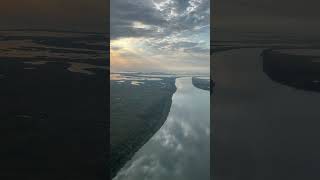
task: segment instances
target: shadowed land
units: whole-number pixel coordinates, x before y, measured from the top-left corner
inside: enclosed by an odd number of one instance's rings
[[[210,91],[211,86],[210,79],[203,79],[196,77],[192,77],[192,84],[196,87],[200,89]]]
[[[91,179],[96,180],[108,177],[106,169],[108,165],[107,160],[108,150],[105,145],[108,141],[107,127],[108,111],[107,113],[108,103],[107,58],[100,54],[98,58],[83,51],[80,55],[78,50],[69,52],[63,47],[58,46],[68,44],[69,40],[63,40],[54,37],[46,38],[34,35],[27,40],[18,33],[14,35],[2,35],[0,59],[0,124],[1,132],[0,139],[2,143],[0,154],[1,158],[0,169],[0,175],[8,177],[43,179]],[[34,42],[41,38],[50,41],[55,40],[48,45],[30,44],[30,40]],[[41,49],[30,50],[28,45],[37,46],[44,46],[48,51]],[[74,63],[82,63],[88,65],[85,67],[71,68]],[[53,46],[57,49],[63,49],[59,53],[50,51]],[[26,47],[17,51],[22,45]],[[84,73],[83,69],[92,73]],[[78,59],[74,57],[83,57],[83,59]],[[100,42],[105,41],[100,38]],[[69,38],[70,34],[66,34]]]
[[[320,56],[312,55],[306,56],[308,55],[295,55],[277,51],[277,49],[269,49],[263,51],[262,55],[263,59],[263,70],[273,81],[302,90],[314,91],[319,92],[320,90],[320,66],[319,62]],[[304,50],[310,50],[309,48]],[[285,48],[281,50],[286,50]]]
[[[110,110],[111,114],[111,156],[110,163],[112,164],[111,171],[111,176],[114,177],[119,170],[124,166],[127,161],[131,159],[135,152],[139,150],[153,135],[162,125],[165,121],[169,113],[172,101],[172,95],[176,90],[174,77],[161,77],[161,80],[145,80],[133,81],[129,80],[121,81],[111,80],[111,102]],[[136,76],[131,74],[131,78],[135,78]]]

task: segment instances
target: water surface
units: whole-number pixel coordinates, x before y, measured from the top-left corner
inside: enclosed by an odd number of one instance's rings
[[[157,133],[148,141],[120,171],[114,179],[115,180],[171,180],[210,180],[210,110],[210,97],[209,92],[197,88],[192,85],[192,80],[189,76],[185,78],[178,78],[176,81],[177,90],[172,98],[172,105],[167,120]]]

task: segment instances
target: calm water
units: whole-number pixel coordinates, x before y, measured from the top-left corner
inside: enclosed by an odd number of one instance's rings
[[[210,96],[209,91],[200,90],[192,85],[192,80],[189,78],[178,78],[176,81],[177,90],[173,96],[173,100],[170,112],[165,123],[157,133],[134,155],[133,159],[126,164],[114,179],[115,180],[202,180],[210,180]]]

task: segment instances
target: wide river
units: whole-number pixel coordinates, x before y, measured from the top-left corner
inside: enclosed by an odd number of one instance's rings
[[[176,79],[176,85],[177,89],[172,98],[172,105],[166,121],[156,134],[148,141],[118,173],[114,180],[200,180],[210,180],[210,96],[209,91],[205,91],[197,88],[192,85],[192,79],[188,77]]]
[[[320,157],[320,133],[319,129],[320,125],[320,113],[319,109],[320,105],[320,93],[308,91],[300,90],[272,81],[263,71],[263,60],[261,54],[264,48],[249,48],[247,49],[239,49],[217,53],[212,56],[214,60],[212,64],[215,68],[215,79],[218,85],[214,89],[214,100],[211,107],[214,114],[214,121],[211,125],[211,130],[215,132],[211,139],[214,144],[214,153],[212,158],[214,158],[213,179],[260,180],[281,180],[285,179],[296,180],[305,179],[312,180],[316,180],[320,179],[319,167]]]

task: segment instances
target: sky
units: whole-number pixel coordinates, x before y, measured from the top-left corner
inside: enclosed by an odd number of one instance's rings
[[[111,63],[111,71],[115,72],[120,71],[157,72],[178,73],[209,73],[210,69],[210,56],[209,52],[210,44],[210,0],[115,0],[111,0],[110,5],[110,29],[111,45],[110,49]]]
[[[46,29],[69,30],[82,31],[107,32],[109,17],[108,18],[109,10],[108,0],[1,0],[0,13],[0,29]]]
[[[320,25],[318,22],[320,15],[319,7],[320,5],[320,1],[316,0],[244,0],[213,0],[213,15],[212,24],[215,29],[226,29],[236,31],[242,30],[245,31],[263,31],[279,33],[286,32],[291,32],[303,35],[318,35],[320,30]]]

